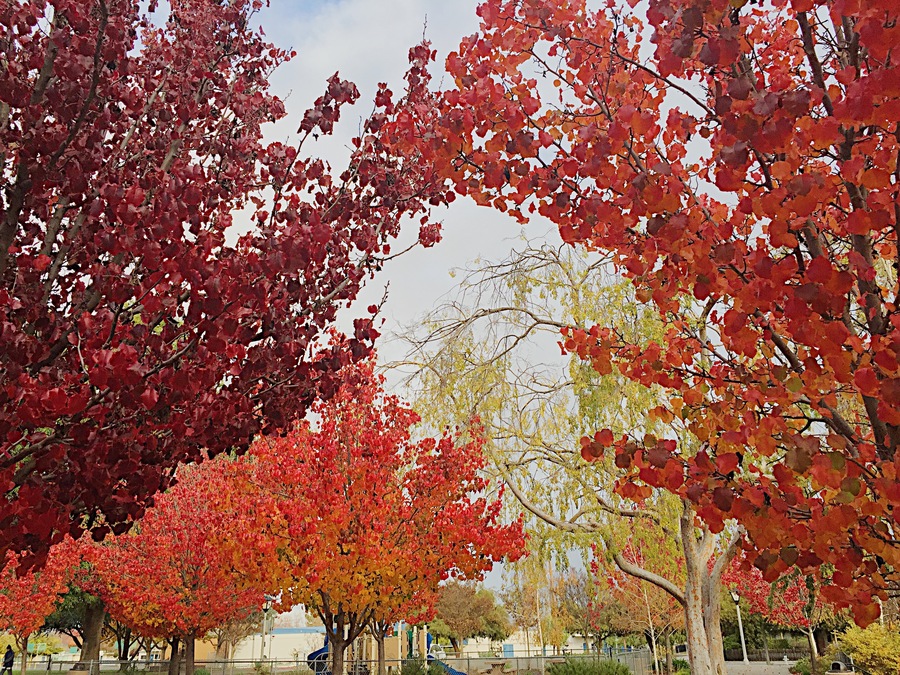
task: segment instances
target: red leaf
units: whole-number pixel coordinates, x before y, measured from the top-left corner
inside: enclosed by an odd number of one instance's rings
[[[854,374],[854,382],[858,390],[865,395],[874,396],[878,395],[879,385],[879,380],[874,370],[869,367],[864,367],[858,369]]]

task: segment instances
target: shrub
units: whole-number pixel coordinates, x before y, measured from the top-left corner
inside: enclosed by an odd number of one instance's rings
[[[725,650],[740,649],[741,645],[739,640],[739,636],[731,634],[723,636],[723,647]]]
[[[841,635],[839,639],[842,650],[852,658],[854,663],[859,669],[867,672],[871,675],[896,675],[900,670],[900,635],[881,624],[875,623],[864,629],[852,625]]]
[[[608,660],[597,661],[590,659],[574,659],[566,658],[564,662],[552,663],[547,666],[547,675],[631,675],[630,669],[622,663]]]
[[[429,671],[428,665],[424,659],[409,659],[403,661],[400,671],[400,675],[428,675]]]
[[[675,658],[672,662],[672,675],[690,675],[690,666],[688,662],[682,659]],[[655,672],[660,673],[666,673],[666,659],[658,659]]]
[[[789,668],[789,672],[795,675],[823,675],[827,672],[831,662],[826,656],[820,656],[817,660],[817,667],[814,671],[811,667],[811,663],[809,658],[805,657],[799,660]]]
[[[195,668],[194,673],[194,675],[210,675],[210,671],[207,668],[201,667],[197,668]]]

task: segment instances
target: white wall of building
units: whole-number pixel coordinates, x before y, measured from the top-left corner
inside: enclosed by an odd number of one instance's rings
[[[508,639],[501,641],[493,641],[482,638],[468,639],[462,645],[462,656],[474,657],[491,652],[496,652],[498,656],[516,656],[537,655],[541,653],[539,637],[536,631],[532,631],[527,635],[525,631],[517,630]],[[564,648],[565,652],[574,654],[587,652],[591,650],[591,640],[577,636],[570,636]],[[556,652],[552,646],[547,645],[544,650],[545,655],[552,655]]]
[[[264,648],[259,634],[247,638],[239,643],[235,651],[234,660],[259,661],[262,647],[265,660],[296,661],[300,664],[304,664],[308,655],[312,652],[321,648],[324,643],[325,633],[324,626],[288,627],[279,627],[275,628],[271,635],[267,635]]]

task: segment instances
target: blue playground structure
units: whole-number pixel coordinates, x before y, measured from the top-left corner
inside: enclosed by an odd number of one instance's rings
[[[453,668],[441,660],[436,659],[431,653],[431,648],[433,640],[433,636],[429,633],[426,634],[426,644],[428,653],[427,658],[429,665],[438,665],[445,673],[445,675],[464,675],[466,674]]]
[[[323,647],[310,653],[307,657],[307,663],[310,669],[317,675],[330,675],[330,663],[329,659],[330,651],[329,642],[326,634]],[[430,652],[433,638],[429,632],[426,636],[426,643],[428,651],[427,660],[430,665],[436,665],[443,671],[445,675],[465,675],[467,674],[453,668],[444,662],[435,658]]]
[[[327,675],[330,673],[329,668],[329,661],[328,663],[330,649],[327,635],[326,634],[323,647],[310,653],[307,657],[307,663],[310,669],[317,675]]]

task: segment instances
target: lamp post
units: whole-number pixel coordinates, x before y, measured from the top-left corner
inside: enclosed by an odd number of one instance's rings
[[[732,598],[735,603],[736,607],[738,626],[743,657],[743,661],[745,664],[749,663],[747,652],[740,608],[739,604],[740,600],[740,595],[735,589],[730,592]]]
[[[261,625],[261,636],[260,655],[259,660],[261,664],[265,661],[265,649],[267,626],[268,612],[270,605],[269,595],[264,595],[264,602],[262,607],[263,615]]]
[[[262,608],[263,612],[261,636],[260,657],[260,664],[266,660],[266,641],[269,613],[272,603],[278,601],[280,596],[273,596],[268,594],[264,594],[264,602]],[[269,653],[271,653],[271,638],[270,636]]]
[[[276,602],[280,601],[280,594],[276,596],[264,594],[264,629],[268,634],[269,642],[266,654],[266,659],[271,660],[272,643],[274,638],[274,612],[270,619],[269,611],[272,611],[272,604]]]

